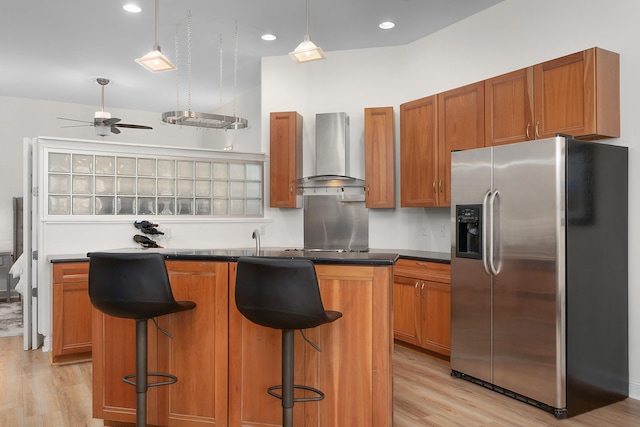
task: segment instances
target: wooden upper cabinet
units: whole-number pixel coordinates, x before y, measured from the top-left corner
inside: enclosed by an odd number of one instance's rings
[[[279,208],[302,208],[302,196],[301,189],[297,188],[295,180],[302,177],[303,160],[302,155],[302,130],[303,120],[301,115],[296,112],[272,112],[270,116],[270,207]]]
[[[437,206],[436,179],[438,171],[437,140],[438,133],[437,110],[437,97],[433,95],[400,105],[400,153],[401,207],[430,207]]]
[[[439,149],[437,193],[438,206],[451,206],[451,152],[455,150],[463,150],[484,147],[484,82],[479,82],[438,94],[438,143]]]
[[[619,81],[619,55],[599,48],[593,48],[492,78],[485,81],[485,146],[490,146],[551,137],[559,133],[571,135],[578,139],[593,140],[620,136],[619,101],[620,96]]]
[[[485,146],[491,146],[526,141],[534,138],[533,101],[533,66],[485,80]]]
[[[535,129],[537,138],[553,137],[557,133],[569,134],[579,139],[592,140],[620,136],[620,106],[619,55],[599,48],[592,48],[587,50],[542,63],[534,66],[535,114]]]
[[[393,107],[381,107],[377,108],[364,108],[364,139],[365,161],[365,179],[366,183],[365,202],[367,208],[395,208],[395,138],[394,115]]]

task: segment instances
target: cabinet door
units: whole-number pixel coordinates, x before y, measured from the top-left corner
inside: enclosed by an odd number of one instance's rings
[[[136,370],[135,362],[136,358],[136,329],[135,320],[108,316],[93,307],[92,312],[93,348],[92,383],[93,417],[113,421],[135,423],[136,401],[136,391],[134,386],[125,383],[121,380],[125,375],[134,374]],[[148,372],[158,372],[157,355],[157,335],[155,326],[149,321],[148,330]],[[151,425],[159,425],[158,414],[157,394],[161,387],[150,387],[147,392],[147,422]]]
[[[158,394],[159,425],[174,426],[227,426],[228,344],[228,264],[217,262],[187,261],[166,261],[174,298],[179,301],[184,300],[196,302],[196,309],[159,317],[158,321],[161,327],[175,336],[172,340],[163,334],[158,334],[158,367],[161,372],[166,372],[178,377],[178,382],[169,386],[159,387]]]
[[[394,338],[417,346],[421,345],[422,327],[423,319],[421,315],[420,302],[420,289],[421,281],[414,278],[399,276],[394,276],[394,283],[393,287],[394,295],[393,307],[394,317]]]
[[[619,55],[599,48],[594,48],[545,62],[534,66],[536,138],[554,137],[556,133],[568,134],[584,139],[597,139],[620,136],[619,114]]]
[[[451,206],[451,152],[455,150],[463,150],[484,147],[484,81],[451,90],[438,95],[438,108],[439,136],[438,140],[439,152],[437,194],[438,206]]]
[[[400,106],[400,126],[401,130],[400,151],[401,207],[432,207],[437,205],[436,178],[438,173],[437,130],[437,120],[436,95],[405,103]]]
[[[366,185],[365,202],[367,208],[395,208],[395,136],[393,107],[382,107],[378,108],[365,108],[364,115],[365,174]]]
[[[295,112],[276,112],[270,114],[270,207],[279,208],[302,208],[302,194],[295,184],[295,179],[302,178],[302,116]]]
[[[423,347],[429,350],[445,355],[450,356],[451,341],[450,336],[451,309],[450,284],[426,281],[421,284],[421,291],[422,307],[424,311],[423,315],[426,320],[422,340]]]
[[[54,362],[68,361],[76,356],[84,358],[89,357],[92,350],[91,314],[92,308],[88,294],[88,262],[76,262],[72,263],[57,263],[53,265],[53,332],[52,357]]]
[[[533,66],[485,80],[485,147],[518,142],[534,139],[533,104]]]

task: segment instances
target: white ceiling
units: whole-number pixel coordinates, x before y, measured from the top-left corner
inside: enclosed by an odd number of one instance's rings
[[[105,77],[112,80],[105,92],[105,107],[134,109],[160,112],[175,109],[178,97],[181,109],[188,109],[187,14],[191,12],[191,107],[193,111],[216,112],[220,105],[220,37],[223,37],[223,104],[232,101],[234,94],[234,22],[238,27],[238,54],[237,95],[260,84],[260,58],[264,56],[285,55],[301,42],[306,32],[305,0],[159,0],[159,41],[163,52],[175,62],[177,32],[179,72],[150,73],[133,61],[151,50],[155,40],[155,0],[14,0],[3,2],[0,18],[0,95],[93,105],[100,106],[100,89],[94,77]],[[407,44],[498,3],[503,0],[309,0],[309,37],[327,53],[330,62],[330,51]],[[121,9],[125,3],[136,3],[144,9],[141,13],[131,14]],[[378,28],[379,22],[393,20],[397,27],[385,31]],[[264,42],[259,36],[268,32],[278,36],[275,42]]]

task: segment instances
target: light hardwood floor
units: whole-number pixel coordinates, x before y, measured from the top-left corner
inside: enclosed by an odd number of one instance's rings
[[[466,381],[450,377],[448,362],[426,355],[407,347],[396,345],[394,357],[394,427],[449,426],[479,427],[552,426],[572,427],[585,426],[591,427],[640,426],[640,400],[629,399],[567,420],[556,420],[551,414]],[[63,427],[102,426],[102,422],[91,418],[91,363],[85,363],[51,366],[48,354],[38,351],[22,351],[22,337],[0,338],[0,427]],[[370,427],[366,426],[333,426],[338,427]]]

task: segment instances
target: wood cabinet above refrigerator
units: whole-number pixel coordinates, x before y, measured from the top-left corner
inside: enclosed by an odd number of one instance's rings
[[[620,107],[619,54],[595,47],[489,79],[485,81],[485,145],[490,146],[551,137],[559,133],[573,135],[576,139],[591,140],[620,137]]]

